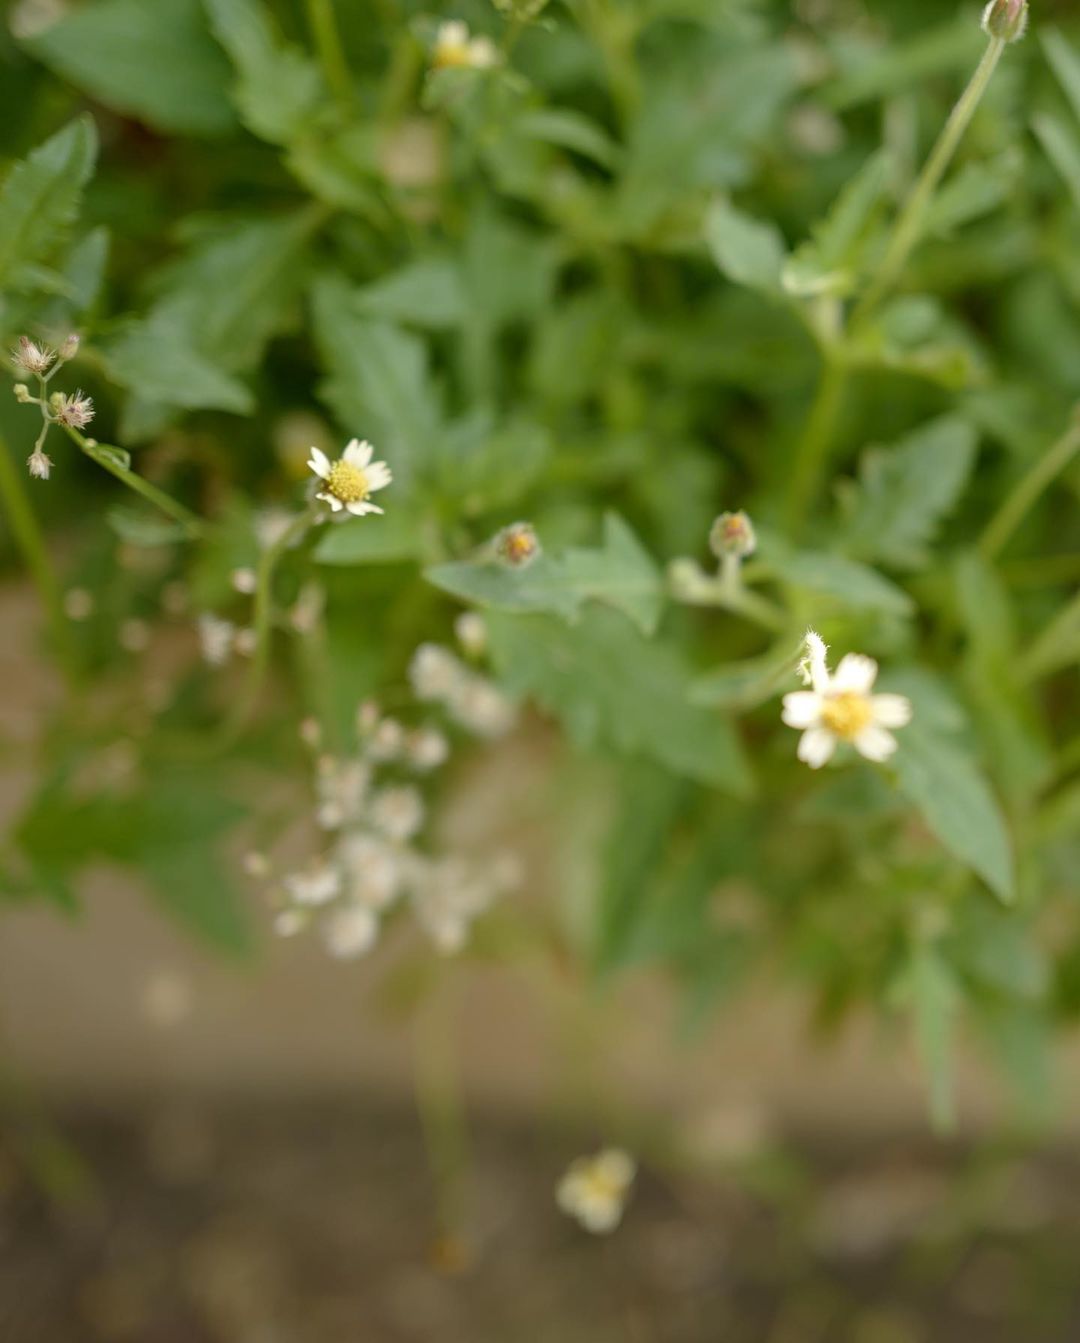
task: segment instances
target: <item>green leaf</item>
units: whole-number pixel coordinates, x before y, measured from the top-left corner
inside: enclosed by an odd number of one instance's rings
[[[843,607],[876,611],[888,615],[910,616],[915,608],[909,595],[874,569],[845,557],[824,552],[797,551],[785,552],[779,547],[776,554],[769,553],[768,563],[782,581],[794,589],[806,591],[821,597],[831,599]]]
[[[227,133],[237,124],[224,90],[228,77],[228,64],[207,31],[200,0],[96,0],[70,9],[61,20],[25,42],[26,48],[63,78],[114,112],[131,116],[160,131],[200,136]]]
[[[318,128],[291,143],[284,164],[297,180],[319,201],[334,208],[354,214],[383,228],[392,226],[393,221],[382,198],[377,143],[372,126],[361,122],[336,131]]]
[[[1059,30],[1050,28],[1041,30],[1040,37],[1044,51],[1076,118],[1080,122],[1080,57]]]
[[[965,164],[937,194],[926,215],[924,233],[928,235],[948,236],[965,224],[998,208],[1015,190],[1023,164],[1022,156],[1014,150],[1010,150],[991,161]]]
[[[283,41],[261,0],[203,0],[213,32],[232,60],[239,76],[232,95],[244,124],[257,135],[273,143],[286,144],[307,128],[311,114],[324,92],[318,67],[299,49]]]
[[[771,223],[755,219],[739,211],[727,200],[715,202],[708,214],[706,224],[706,238],[715,260],[721,271],[735,283],[770,294],[781,294],[781,276],[788,257],[786,246],[778,229]]]
[[[106,513],[106,521],[115,533],[124,541],[135,546],[150,548],[173,544],[184,539],[187,533],[181,525],[153,510],[136,506],[116,505]]]
[[[429,373],[427,347],[420,338],[392,324],[366,317],[356,293],[336,282],[327,281],[316,287],[314,298],[315,330],[327,376],[319,391],[349,434],[371,439],[390,462],[398,484],[406,487],[431,460],[437,445],[442,420],[441,409]]]
[[[1060,119],[1048,113],[1035,115],[1032,122],[1033,128],[1043,148],[1071,193],[1077,208],[1080,209],[1080,137]]]
[[[494,613],[488,617],[492,654],[501,679],[511,693],[530,696],[561,719],[572,740],[582,748],[602,742],[626,754],[652,760],[675,773],[713,785],[739,797],[752,791],[751,773],[738,737],[727,718],[689,704],[687,694],[692,673],[673,646],[648,641],[622,613],[597,605],[586,611],[578,624],[572,626],[546,615],[513,616]]]
[[[920,705],[916,700],[914,720],[899,733],[901,745],[892,760],[899,786],[909,801],[919,809],[929,829],[949,852],[983,879],[1005,903],[1015,900],[1015,879],[1011,840],[1002,811],[969,750],[958,739],[950,739],[920,717]]]
[[[606,132],[592,120],[578,112],[564,108],[542,108],[527,112],[514,121],[513,130],[527,138],[534,139],[569,149],[590,159],[604,168],[613,169],[620,154],[619,148]]]
[[[189,332],[159,315],[133,325],[104,349],[107,372],[114,382],[137,391],[141,400],[186,409],[214,409],[241,414],[250,413],[254,408],[254,399],[248,388],[197,352],[189,343]]]
[[[843,189],[823,220],[814,226],[811,240],[799,247],[783,268],[782,285],[787,292],[805,297],[824,294],[847,295],[853,291],[863,265],[864,251],[883,200],[888,178],[888,159],[882,151],[873,156]]]
[[[97,153],[97,133],[91,117],[83,116],[72,122],[11,169],[0,189],[0,291],[17,281],[19,269],[49,256],[66,228],[75,218],[85,184],[92,173]]]
[[[316,561],[324,565],[347,566],[375,563],[393,563],[416,559],[422,556],[427,528],[423,519],[409,510],[395,507],[383,516],[372,515],[326,526],[313,554]]]
[[[584,604],[589,600],[602,601],[624,612],[646,636],[654,633],[660,618],[664,589],[660,572],[631,529],[617,514],[605,514],[603,544],[597,549],[571,548],[558,557],[542,556],[525,569],[513,569],[496,560],[438,565],[427,570],[424,577],[442,590],[475,604],[507,612],[550,612],[572,623],[580,619]]]
[[[434,329],[454,327],[464,320],[467,308],[460,272],[455,263],[446,259],[431,258],[420,260],[356,291],[355,298],[357,310],[372,317]]]
[[[905,569],[923,568],[929,561],[928,547],[941,520],[955,506],[967,484],[975,461],[977,437],[973,427],[958,418],[945,417],[922,427],[891,448],[870,448],[860,462],[859,486],[849,486],[842,499],[850,519],[845,530],[845,544],[855,555]]]

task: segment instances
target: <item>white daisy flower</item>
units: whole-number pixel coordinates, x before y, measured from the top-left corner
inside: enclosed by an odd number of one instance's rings
[[[486,69],[495,65],[499,58],[498,51],[491,39],[484,36],[471,37],[467,23],[460,20],[450,20],[441,24],[437,31],[433,51],[433,66],[438,69],[445,68]]]
[[[850,743],[865,758],[879,763],[891,757],[898,747],[891,729],[903,727],[912,720],[912,705],[906,697],[895,694],[871,694],[878,672],[878,664],[871,658],[855,654],[844,656],[834,674],[827,669],[827,646],[813,630],[806,635],[806,654],[799,668],[809,689],[784,696],[782,722],[804,732],[798,747],[798,758],[816,770],[828,762],[841,742]]]
[[[378,939],[379,923],[377,915],[369,908],[361,906],[344,906],[329,913],[321,922],[320,929],[325,946],[330,955],[339,959],[353,959],[364,955],[374,947]]]
[[[385,462],[372,460],[374,450],[371,444],[353,438],[347,446],[341,458],[332,462],[320,448],[313,446],[307,466],[327,487],[318,492],[315,497],[326,502],[335,513],[343,509],[356,516],[372,513],[380,514],[385,510],[370,502],[371,494],[388,486],[392,480],[392,473]]]
[[[636,1171],[636,1163],[624,1150],[609,1148],[592,1157],[575,1159],[560,1181],[556,1193],[556,1200],[560,1209],[577,1220],[583,1228],[594,1234],[604,1234],[613,1231],[619,1225]]]

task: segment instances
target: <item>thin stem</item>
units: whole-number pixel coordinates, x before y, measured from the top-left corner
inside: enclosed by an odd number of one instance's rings
[[[822,375],[816,396],[795,454],[784,507],[784,520],[788,536],[796,535],[816,497],[837,426],[847,380],[847,365],[836,351],[826,351]]]
[[[467,1122],[458,1073],[454,1033],[454,1013],[446,1002],[433,1000],[421,1006],[415,1021],[414,1081],[417,1106],[430,1167],[435,1186],[441,1253],[450,1268],[463,1253],[464,1201],[464,1180],[468,1162]]]
[[[279,563],[289,548],[305,535],[312,523],[314,513],[309,509],[297,516],[280,537],[263,552],[258,563],[253,622],[256,642],[248,676],[233,713],[223,725],[217,744],[222,749],[232,744],[243,732],[256,708],[269,666],[273,608],[273,581]]]
[[[48,622],[51,639],[66,675],[71,679],[75,662],[75,652],[68,623],[64,612],[60,586],[53,569],[39,525],[27,497],[24,483],[12,460],[6,444],[0,438],[0,493],[16,545],[24,560],[38,591]]]
[[[1065,471],[1080,452],[1080,410],[1078,410],[1071,426],[1061,438],[1054,443],[1012,490],[986,528],[980,540],[979,547],[984,557],[993,558],[1000,553],[1037,501],[1054,480]]]
[[[322,67],[329,86],[344,110],[349,110],[353,102],[353,86],[334,12],[332,0],[305,0],[309,25]]]
[[[854,313],[853,323],[864,320],[892,287],[921,237],[926,214],[935,192],[950,164],[986,90],[1007,44],[1003,39],[992,37],[968,85],[953,109],[935,145],[898,218],[884,257],[877,273]]]
[[[75,429],[64,427],[64,431],[85,455],[179,524],[190,539],[197,539],[204,533],[205,525],[201,519],[184,505],[125,466],[121,460],[122,450],[86,438]]]
[[[1044,631],[1025,657],[1021,659],[1018,669],[1018,677],[1021,682],[1029,682],[1053,673],[1075,661],[1080,661],[1080,594],[1077,594],[1061,611]]]

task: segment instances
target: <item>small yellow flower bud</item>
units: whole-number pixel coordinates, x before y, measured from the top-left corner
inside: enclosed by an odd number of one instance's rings
[[[28,386],[24,383],[16,383],[13,390],[16,401],[21,404],[29,404],[33,402]]]
[[[516,568],[523,568],[534,562],[541,553],[541,546],[535,530],[529,522],[516,522],[504,528],[497,534],[494,544],[496,556],[510,566]]]
[[[731,555],[740,559],[746,558],[753,554],[756,548],[756,535],[752,524],[747,514],[743,510],[735,513],[727,512],[720,515],[713,524],[709,540],[710,548],[719,560]]]

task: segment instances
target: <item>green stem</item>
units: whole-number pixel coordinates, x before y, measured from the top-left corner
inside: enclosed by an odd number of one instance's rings
[[[1029,682],[1054,673],[1075,661],[1080,662],[1080,594],[1077,594],[1064,608],[1045,630],[1025,657],[1021,659],[1018,669],[1018,679],[1022,682]]]
[[[333,0],[306,0],[307,15],[310,29],[328,85],[343,109],[347,111],[353,106],[353,86],[333,8]]]
[[[934,147],[899,216],[884,257],[873,281],[854,311],[853,324],[865,319],[895,283],[921,236],[927,211],[987,88],[1007,44],[1003,39],[992,37],[967,87],[954,107]]]
[[[468,1144],[467,1123],[457,1064],[452,1006],[438,995],[419,1009],[415,1021],[414,1081],[417,1106],[430,1167],[435,1186],[439,1229],[443,1252],[451,1256],[463,1251],[465,1176],[468,1164]]]
[[[796,535],[816,497],[837,426],[847,380],[847,366],[838,352],[827,350],[821,378],[816,396],[795,454],[784,507],[784,520],[787,534],[792,537]]]
[[[64,427],[64,432],[80,449],[88,457],[128,487],[143,497],[180,525],[189,539],[198,539],[204,533],[204,522],[185,506],[125,466],[121,460],[122,450],[86,438],[76,430]]]
[[[313,512],[307,510],[296,517],[279,539],[262,552],[257,569],[253,624],[256,640],[248,676],[233,713],[224,723],[216,744],[221,750],[231,745],[243,732],[256,708],[269,667],[273,609],[273,581],[278,565],[288,549],[306,533],[312,524]]]
[[[68,623],[64,612],[61,591],[47,551],[42,533],[27,497],[23,481],[12,460],[6,444],[0,438],[0,493],[11,527],[12,535],[36,586],[47,618],[52,643],[66,675],[71,679],[75,662],[75,652]]]
[[[1078,410],[1071,426],[1061,438],[1055,442],[1016,485],[987,526],[980,540],[979,547],[984,557],[993,558],[999,554],[1037,501],[1054,480],[1065,471],[1080,452],[1080,410]]]

